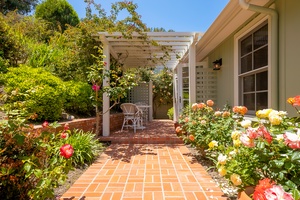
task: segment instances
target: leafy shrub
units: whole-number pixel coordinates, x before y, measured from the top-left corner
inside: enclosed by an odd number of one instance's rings
[[[68,81],[70,82],[65,82],[66,90],[66,98],[65,102],[64,107],[66,111],[74,114],[85,115],[91,115],[94,108],[93,105],[92,101],[90,97],[92,96],[92,91],[91,87],[92,86],[87,83],[81,82]]]
[[[66,143],[71,144],[75,150],[75,151],[71,159],[73,166],[76,167],[81,166],[85,164],[91,164],[99,154],[103,147],[102,143],[101,143],[95,138],[95,134],[91,132],[85,132],[81,130],[75,129],[74,129],[66,139]]]
[[[61,184],[66,180],[68,171],[72,169],[71,161],[61,154],[62,150],[60,149],[66,142],[60,137],[60,133],[54,133],[52,128],[45,131],[37,130],[33,129],[33,126],[26,124],[26,119],[21,116],[22,112],[18,111],[11,111],[7,113],[7,118],[4,120],[0,120],[0,147],[1,151],[0,155],[0,193],[1,199],[16,199],[25,200],[32,199],[37,200],[50,198],[54,196],[54,188]],[[68,156],[72,156],[72,152],[69,152]],[[58,127],[53,124],[53,128]]]
[[[174,107],[173,107],[169,109],[167,113],[167,114],[169,118],[169,119],[173,120],[174,112]]]
[[[26,109],[30,113],[37,113],[37,121],[46,120],[54,121],[60,119],[65,99],[65,88],[63,82],[58,78],[54,76],[50,73],[41,68],[32,68],[25,66],[15,68],[10,68],[8,73],[4,77],[5,92],[8,93],[9,97],[6,103],[14,108],[19,109]]]

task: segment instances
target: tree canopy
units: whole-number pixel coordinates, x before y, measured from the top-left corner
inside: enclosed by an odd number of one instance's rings
[[[36,6],[36,10],[35,15],[38,18],[40,18],[48,21],[52,23],[53,27],[56,29],[60,27],[62,31],[66,30],[68,25],[75,26],[80,22],[78,15],[71,5],[65,0],[47,0]]]
[[[7,14],[8,12],[17,10],[18,13],[23,15],[31,12],[35,7],[38,4],[39,0],[1,0],[0,3],[0,12],[3,14]]]

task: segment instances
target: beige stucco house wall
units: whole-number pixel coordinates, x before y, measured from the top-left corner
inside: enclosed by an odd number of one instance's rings
[[[268,107],[280,110],[286,110],[291,115],[297,115],[293,107],[286,103],[287,98],[300,95],[300,68],[299,64],[300,54],[300,1],[296,0],[259,0],[244,1],[247,3],[273,9],[278,13],[278,40],[277,56],[278,66],[275,66],[272,60],[274,55],[274,46],[270,39],[275,35],[271,29],[273,17],[267,14],[243,9],[238,0],[231,0],[208,30],[199,41],[196,47],[197,63],[207,59],[209,64],[212,68],[212,62],[222,57],[222,64],[221,69],[217,73],[217,96],[218,108],[228,103],[230,106],[240,105],[239,92],[238,72],[239,64],[238,60],[239,52],[238,40],[264,22],[268,22],[268,74],[269,82],[268,90],[269,94],[268,98]],[[278,77],[275,81],[274,77]]]

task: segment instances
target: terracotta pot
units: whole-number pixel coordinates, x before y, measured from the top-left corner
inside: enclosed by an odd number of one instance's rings
[[[248,186],[250,187],[246,187],[245,190],[238,193],[238,200],[252,200],[252,198],[250,196],[253,194],[254,190],[255,187],[253,186]]]

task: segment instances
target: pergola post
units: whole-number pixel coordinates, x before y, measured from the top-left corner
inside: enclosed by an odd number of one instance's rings
[[[196,55],[195,57],[196,51],[195,45],[194,43],[190,46],[189,51],[189,104],[197,103],[196,102]]]
[[[105,136],[109,136],[110,134],[110,109],[109,111],[110,105],[110,99],[107,93],[103,93],[103,108],[102,127],[102,135]],[[105,70],[110,70],[110,49],[108,44],[107,43],[103,43],[103,53],[106,57],[104,58],[104,62],[106,62],[105,69],[103,73],[105,73]],[[109,86],[109,81],[110,81],[109,77],[105,77],[103,80],[103,87]]]

